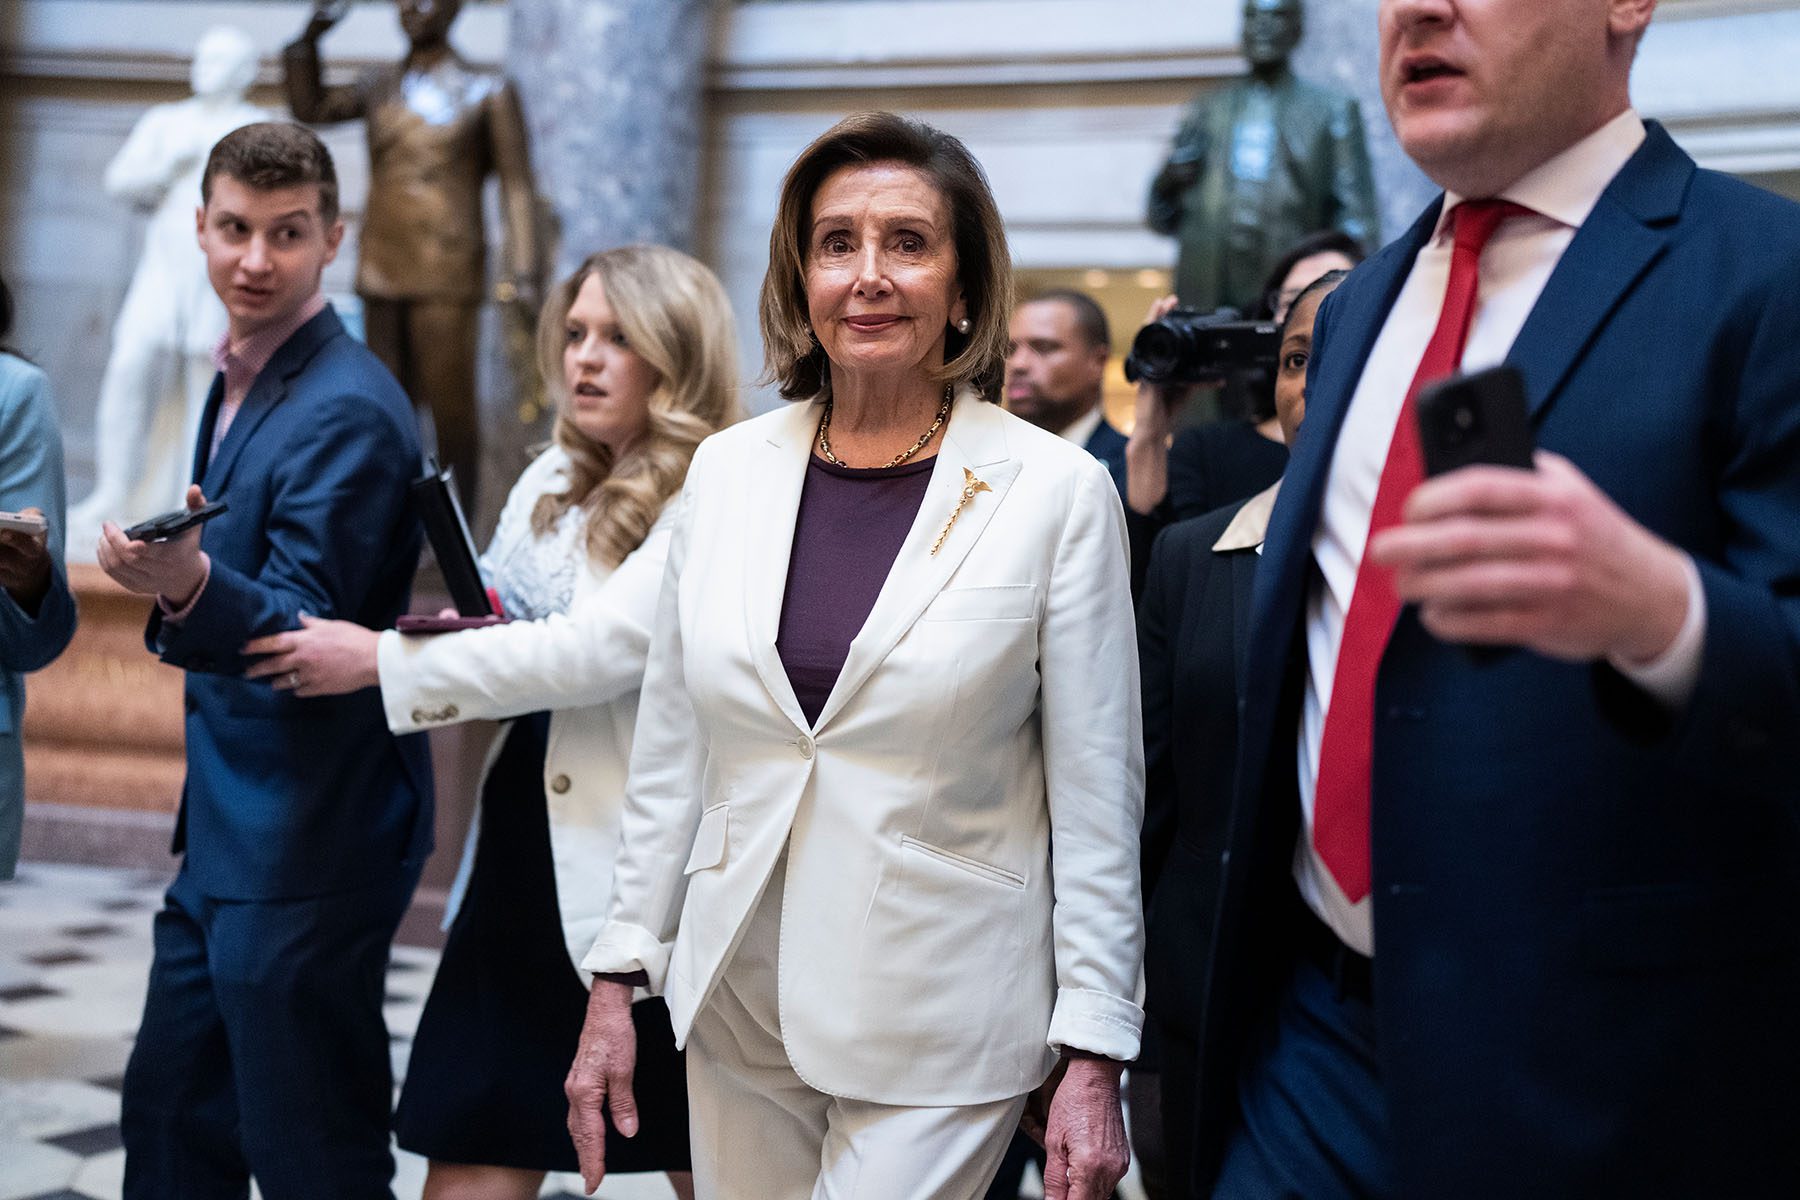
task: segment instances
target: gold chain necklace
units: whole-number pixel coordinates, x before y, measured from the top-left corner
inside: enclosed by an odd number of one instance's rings
[[[886,469],[900,465],[924,448],[942,427],[950,412],[953,398],[953,389],[951,385],[946,385],[944,397],[931,425],[910,448],[896,455],[878,469]],[[818,431],[817,442],[823,458],[832,465],[845,466],[834,454],[829,443],[828,432],[833,409],[832,401],[827,398]]]

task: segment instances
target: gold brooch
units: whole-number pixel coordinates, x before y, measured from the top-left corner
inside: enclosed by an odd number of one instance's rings
[[[930,553],[933,557],[938,553],[965,506],[980,492],[988,492],[992,490],[990,486],[976,477],[966,466],[964,470],[965,482],[950,516],[931,548]]]

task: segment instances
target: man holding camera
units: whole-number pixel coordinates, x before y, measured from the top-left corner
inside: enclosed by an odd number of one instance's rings
[[[202,418],[188,508],[199,509],[207,494],[230,503],[219,519],[160,541],[131,539],[109,521],[98,549],[100,565],[127,589],[157,598],[145,637],[151,650],[186,672],[186,779],[175,841],[184,858],[155,923],[153,960],[143,1018],[124,1079],[121,1115],[128,1200],[243,1198],[252,1175],[268,1200],[320,1197],[377,1200],[391,1196],[389,1045],[381,1007],[389,945],[431,844],[431,775],[422,736],[394,739],[373,690],[340,697],[300,699],[298,672],[278,688],[243,676],[247,640],[296,627],[307,613],[387,628],[405,608],[421,537],[407,491],[420,463],[410,406],[390,374],[347,332],[319,289],[342,236],[332,159],[316,135],[298,125],[265,122],[236,129],[210,151],[196,226],[210,281],[227,308],[228,332],[215,353],[221,368]]]
[[[1306,421],[1263,547],[1242,706],[1241,758],[1202,1022],[1198,1176],[1214,1197],[1363,1195],[1432,1197],[1781,1195],[1798,1178],[1800,947],[1790,909],[1800,885],[1800,479],[1799,208],[1696,166],[1659,127],[1631,111],[1628,74],[1655,0],[1382,0],[1380,19],[1382,93],[1401,145],[1447,195],[1325,301],[1317,320]],[[1424,482],[1412,393],[1435,378],[1504,361],[1523,373],[1537,468],[1472,466]]]

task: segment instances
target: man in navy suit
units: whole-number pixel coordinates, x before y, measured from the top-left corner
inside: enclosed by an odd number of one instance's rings
[[[1104,375],[1111,351],[1108,321],[1098,304],[1083,292],[1061,288],[1046,291],[1021,304],[1011,317],[1004,386],[1005,408],[1031,423],[1084,447],[1105,465],[1123,497],[1125,482],[1125,435],[1106,421],[1102,406]]]
[[[1199,1175],[1215,1197],[1785,1196],[1800,1177],[1800,926],[1800,469],[1800,208],[1697,166],[1629,104],[1629,69],[1655,0],[1382,0],[1380,23],[1382,93],[1402,147],[1446,192],[1403,237],[1348,277],[1318,315],[1306,421],[1282,488],[1259,570],[1243,705],[1240,765],[1202,1016]],[[1523,373],[1538,456],[1535,471],[1474,466],[1422,483],[1411,392],[1434,377],[1506,361]]]
[[[202,421],[188,506],[223,498],[230,511],[203,527],[161,543],[130,542],[109,522],[99,545],[100,564],[127,589],[157,598],[146,636],[151,650],[186,672],[188,773],[174,847],[186,855],[156,922],[148,998],[124,1084],[125,1196],[143,1200],[243,1198],[253,1174],[266,1198],[388,1198],[393,1165],[388,1142],[391,1077],[381,999],[389,944],[431,845],[431,781],[422,739],[391,737],[374,690],[333,698],[300,698],[305,680],[288,679],[280,690],[242,677],[247,639],[296,627],[304,613],[388,628],[405,609],[420,538],[407,487],[421,465],[409,403],[391,376],[345,329],[320,292],[320,276],[342,239],[333,164],[318,137],[296,125],[259,123],[233,132],[214,146],[204,176],[197,234],[230,325],[215,355],[221,368]]]

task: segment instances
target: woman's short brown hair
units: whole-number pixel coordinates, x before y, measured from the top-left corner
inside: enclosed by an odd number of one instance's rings
[[[810,326],[804,274],[813,200],[824,181],[840,167],[887,162],[904,164],[925,173],[942,194],[951,220],[958,275],[972,327],[967,335],[949,329],[940,381],[975,387],[985,400],[999,401],[1013,297],[1011,261],[1001,217],[982,169],[960,140],[929,125],[884,111],[849,115],[802,151],[785,177],[770,241],[769,267],[762,286],[759,313],[765,356],[764,382],[777,384],[784,399],[826,398],[830,393],[829,363]]]

